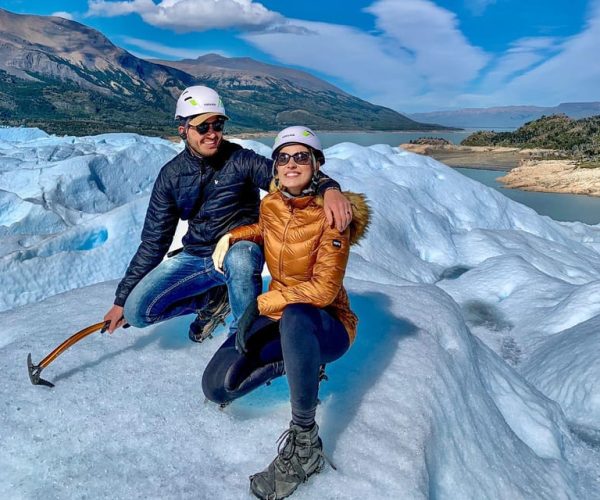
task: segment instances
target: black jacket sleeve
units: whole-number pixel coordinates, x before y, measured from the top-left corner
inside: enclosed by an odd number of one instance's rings
[[[141,243],[136,253],[131,261],[124,277],[118,285],[114,305],[123,306],[129,294],[141,279],[161,262],[171,243],[178,223],[179,217],[167,169],[163,168],[156,180],[152,191],[141,237]]]
[[[268,192],[271,181],[273,177],[273,160],[269,159],[250,150],[246,150],[247,157],[244,159],[250,167],[250,174],[252,178],[252,182],[261,189]],[[317,173],[318,181],[318,192],[321,196],[330,188],[341,190],[339,183],[332,179],[321,171]]]

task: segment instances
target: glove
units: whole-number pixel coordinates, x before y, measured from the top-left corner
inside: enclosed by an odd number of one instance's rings
[[[238,327],[236,335],[235,344],[236,350],[241,354],[247,354],[246,344],[253,324],[259,316],[258,305],[256,300],[253,300],[248,306],[238,321],[237,327]]]

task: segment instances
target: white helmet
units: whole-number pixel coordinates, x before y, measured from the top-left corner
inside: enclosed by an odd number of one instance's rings
[[[216,91],[204,86],[193,86],[185,89],[179,97],[177,103],[175,117],[176,119],[187,118],[198,115],[208,113],[212,115],[220,115],[228,119],[225,113],[225,109],[222,101]]]
[[[285,129],[278,133],[275,139],[273,147],[272,159],[275,159],[280,149],[286,145],[295,144],[300,144],[305,145],[312,149],[315,155],[316,160],[322,165],[326,162],[322,150],[321,142],[316,135],[310,128],[302,126],[293,126]]]

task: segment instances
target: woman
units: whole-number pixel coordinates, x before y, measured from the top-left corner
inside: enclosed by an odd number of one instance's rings
[[[259,223],[237,228],[220,239],[213,255],[215,268],[221,270],[225,253],[231,244],[240,240],[248,240],[263,244],[266,262],[272,277],[268,292],[259,296],[256,303],[251,304],[239,320],[237,334],[227,339],[208,364],[203,376],[203,389],[207,398],[220,404],[226,404],[276,377],[286,373],[289,383],[292,412],[290,427],[282,436],[285,441],[274,461],[262,472],[251,476],[251,490],[259,498],[277,499],[287,497],[312,474],[321,470],[324,464],[322,445],[315,420],[321,366],[339,358],[347,351],[355,336],[357,319],[350,309],[348,297],[342,283],[349,254],[349,246],[363,235],[368,224],[369,210],[362,195],[346,193],[353,206],[353,223],[344,233],[328,226],[323,213],[323,200],[315,192],[315,175],[325,160],[319,140],[309,128],[296,126],[281,131],[276,138],[273,150],[274,176],[270,193],[261,202]]]

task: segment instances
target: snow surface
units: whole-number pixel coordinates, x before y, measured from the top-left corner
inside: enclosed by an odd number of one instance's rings
[[[374,213],[368,237],[352,251],[345,284],[360,320],[357,340],[348,354],[328,367],[329,381],[322,385],[318,418],[325,449],[339,470],[327,469],[298,490],[293,498],[600,499],[600,226],[554,222],[437,162],[384,145],[366,147],[345,143],[327,149],[325,170],[347,189],[367,194]],[[59,138],[29,129],[0,129],[0,311],[0,362],[3,411],[0,415],[0,498],[249,498],[247,476],[263,468],[275,456],[277,436],[286,428],[290,415],[285,378],[221,410],[203,402],[200,380],[203,368],[226,335],[223,327],[213,341],[198,345],[187,341],[188,318],[178,318],[144,330],[120,330],[112,336],[95,334],[75,345],[43,372],[57,386],[53,389],[31,386],[24,362],[29,351],[36,362],[75,331],[99,320],[111,304],[117,281],[135,251],[153,178],[162,164],[181,149],[166,141],[128,134]],[[266,155],[270,149],[253,141],[238,141]]]

